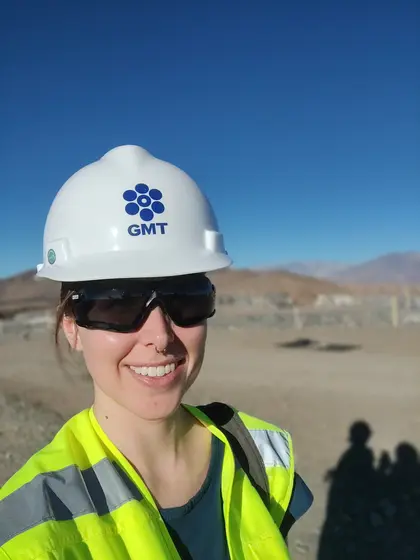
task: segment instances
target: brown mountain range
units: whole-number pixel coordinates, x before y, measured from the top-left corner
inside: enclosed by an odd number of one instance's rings
[[[342,293],[359,295],[394,294],[401,293],[404,288],[399,284],[393,283],[341,284],[329,280],[302,275],[283,270],[270,270],[262,271],[243,269],[232,269],[213,273],[209,275],[214,283],[219,294],[256,295],[280,293],[288,294],[297,305],[307,305],[313,303],[319,294],[333,294]],[[4,317],[23,311],[52,308],[57,304],[59,289],[59,284],[49,280],[35,281],[35,270],[30,270],[9,278],[0,280],[0,315]],[[420,295],[420,285],[413,285],[409,288],[412,294]]]
[[[267,271],[237,270],[234,269],[210,274],[219,294],[247,294],[254,295],[268,293],[287,293],[299,305],[311,303],[319,293],[333,293],[342,292],[347,290],[330,281],[303,276],[286,271]],[[0,312],[3,316],[12,314],[21,311],[50,308],[56,305],[59,292],[59,287],[58,283],[48,280],[37,281],[34,279],[35,271],[31,270],[0,281]]]
[[[420,283],[420,253],[413,251],[407,251],[405,252],[396,252],[384,254],[370,260],[350,265],[351,264],[323,261],[302,261],[286,263],[280,266],[282,268],[297,273],[330,280],[334,282],[360,284],[364,285],[377,284],[411,285]]]

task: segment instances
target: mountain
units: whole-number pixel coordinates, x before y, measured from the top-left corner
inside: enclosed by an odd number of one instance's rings
[[[420,252],[407,252],[405,253],[390,253],[369,261],[355,265],[346,265],[342,263],[318,261],[296,262],[282,265],[281,269],[252,270],[246,269],[232,269],[209,274],[213,281],[219,294],[245,294],[260,295],[270,293],[286,293],[299,305],[311,304],[319,294],[345,293],[364,294],[391,294],[400,293],[402,285],[420,285]],[[10,315],[20,311],[50,308],[56,307],[59,294],[59,284],[49,280],[35,281],[35,270],[31,270],[0,281],[0,317]]]
[[[288,294],[295,303],[301,305],[309,304],[315,301],[319,294],[325,294],[348,293],[348,289],[331,281],[297,274],[284,270],[273,270],[259,271],[244,269],[232,269],[215,272],[209,275],[214,283],[219,294],[243,294],[256,295],[280,293]]]
[[[296,303],[301,305],[313,302],[319,294],[339,293],[348,291],[331,281],[302,276],[286,271],[260,271],[231,269],[212,273],[209,276],[215,284],[218,294],[239,294],[260,295],[270,293],[287,293]],[[35,270],[30,270],[12,277],[0,280],[0,317],[12,315],[18,312],[40,309],[52,308],[57,305],[59,294],[59,283],[48,280],[35,280]]]
[[[292,272],[330,280],[342,284],[391,284],[395,285],[410,284],[420,284],[420,252],[395,252],[382,255],[374,259],[353,265],[338,262],[320,261],[307,261],[286,263],[279,266],[280,268],[288,270]]]
[[[279,267],[281,268],[297,274],[315,277],[316,278],[331,278],[340,271],[344,270],[350,266],[348,263],[343,263],[331,261],[319,261],[316,260],[312,261],[302,261],[304,262],[295,261],[283,264]]]
[[[22,311],[50,308],[57,304],[59,293],[59,284],[50,280],[35,281],[35,270],[29,270],[5,279],[0,279],[0,315],[7,315]]]
[[[407,252],[403,253],[390,253],[354,266],[351,266],[336,272],[328,277],[340,282],[363,284],[383,283],[394,284],[416,284],[420,283],[420,252]]]

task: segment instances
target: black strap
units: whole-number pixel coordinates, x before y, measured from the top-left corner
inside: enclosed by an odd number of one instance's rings
[[[230,444],[233,452],[241,467],[243,469],[265,504],[268,508],[270,502],[269,485],[264,463],[256,445],[248,430],[238,414],[234,409],[225,403],[216,402],[196,407],[200,410],[223,432]]]
[[[292,515],[290,511],[290,505],[293,499],[296,487],[296,477],[294,477],[293,483],[293,487],[291,495],[291,498],[289,502],[289,506],[285,512],[280,528],[281,533],[287,544],[287,540],[289,532],[296,521]]]

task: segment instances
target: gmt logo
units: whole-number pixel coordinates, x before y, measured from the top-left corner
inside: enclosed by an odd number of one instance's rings
[[[167,223],[159,220],[159,216],[165,212],[165,207],[162,201],[162,192],[157,189],[150,189],[146,184],[140,183],[130,190],[126,190],[123,194],[123,198],[126,202],[125,211],[129,216],[137,216],[141,219],[142,223],[138,224],[133,224],[128,227],[128,234],[132,236],[149,235],[164,235],[166,232]]]

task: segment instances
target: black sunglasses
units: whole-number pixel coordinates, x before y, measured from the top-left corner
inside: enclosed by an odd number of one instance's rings
[[[95,281],[87,282],[71,296],[71,308],[77,324],[82,327],[124,333],[135,332],[140,328],[151,311],[159,306],[171,321],[176,325],[182,327],[191,327],[201,323],[215,314],[215,288],[209,279],[203,274],[191,277],[182,277],[150,281],[141,279]]]

